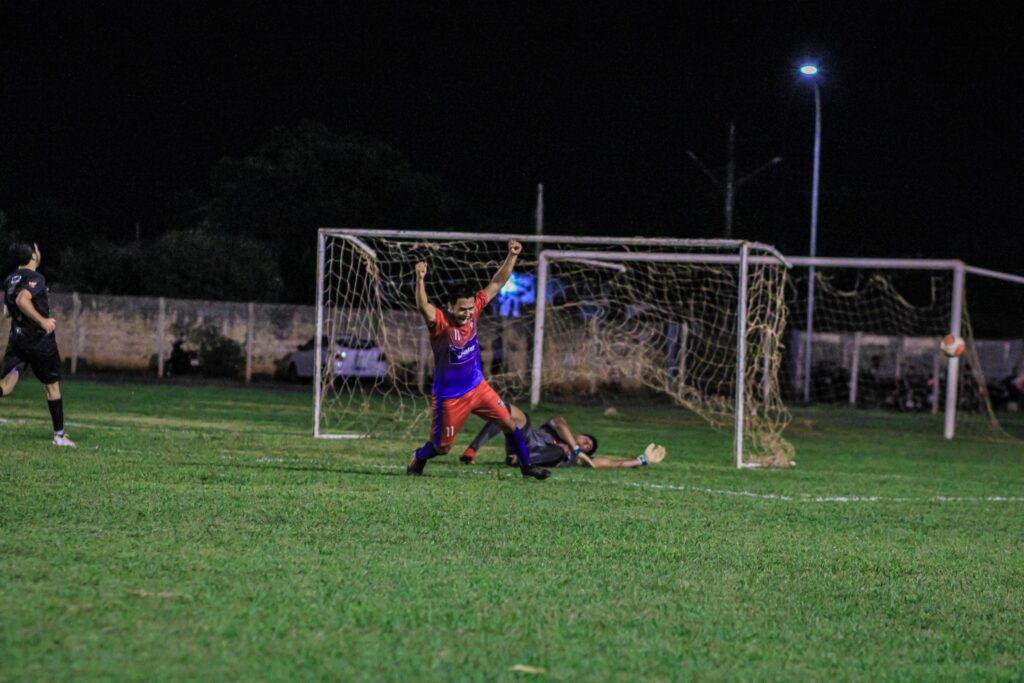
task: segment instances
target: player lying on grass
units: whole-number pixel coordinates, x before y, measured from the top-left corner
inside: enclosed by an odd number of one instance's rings
[[[12,319],[8,344],[0,371],[0,398],[12,393],[25,366],[29,365],[45,389],[54,431],[53,445],[76,447],[64,431],[63,403],[60,390],[61,361],[55,336],[56,322],[51,316],[45,279],[37,270],[41,262],[41,252],[35,243],[21,242],[11,245],[9,252],[12,264],[18,267],[4,281],[2,317],[10,315]]]
[[[510,240],[508,253],[501,267],[484,289],[476,291],[465,286],[452,290],[448,295],[447,310],[436,308],[429,302],[425,287],[427,264],[423,262],[416,263],[416,303],[428,327],[435,363],[432,397],[432,423],[430,437],[422,447],[412,453],[406,472],[417,477],[423,473],[426,462],[431,458],[448,453],[458,433],[471,413],[496,424],[499,429],[507,434],[523,476],[544,479],[550,475],[550,471],[533,465],[522,432],[513,423],[506,405],[484,378],[481,368],[477,326],[479,315],[509,279],[522,246],[518,241]]]
[[[635,458],[594,457],[598,446],[597,438],[590,434],[572,432],[563,416],[556,416],[537,428],[532,428],[529,415],[514,405],[510,405],[510,411],[514,424],[521,429],[528,447],[532,463],[539,466],[557,467],[579,465],[594,468],[631,468],[660,463],[665,457],[665,447],[650,443],[644,453]],[[478,434],[459,460],[468,464],[475,462],[477,451],[488,441],[498,434],[500,429],[489,421]],[[516,465],[516,453],[506,440],[506,465]]]

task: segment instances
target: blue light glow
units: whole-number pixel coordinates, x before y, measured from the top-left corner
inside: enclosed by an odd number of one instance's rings
[[[816,75],[818,72],[818,68],[813,65],[805,65],[800,68],[800,72],[805,75],[810,76]]]
[[[498,293],[499,315],[509,317],[518,317],[520,313],[520,306],[535,303],[535,276],[531,274],[521,274],[513,273]]]

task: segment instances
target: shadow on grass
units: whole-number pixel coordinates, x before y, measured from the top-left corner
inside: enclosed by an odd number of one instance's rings
[[[372,476],[406,477],[405,464],[381,465],[355,463],[334,465],[315,463],[259,462],[182,462],[169,463],[174,466],[184,468],[223,468],[273,471],[318,472]],[[502,478],[502,472],[506,471],[510,474],[518,474],[518,470],[508,467],[501,463],[481,463],[471,466],[449,462],[429,465],[424,476],[433,478],[466,479],[473,475],[482,476],[489,478]]]

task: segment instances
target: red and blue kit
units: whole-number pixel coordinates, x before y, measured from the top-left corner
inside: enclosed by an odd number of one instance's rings
[[[437,308],[434,322],[430,327],[431,343],[435,361],[432,404],[433,416],[430,441],[440,447],[450,447],[470,414],[475,414],[488,421],[509,419],[508,407],[484,379],[481,367],[477,324],[479,316],[488,303],[486,293],[481,290],[476,294],[473,314],[463,326],[454,326],[441,308]]]

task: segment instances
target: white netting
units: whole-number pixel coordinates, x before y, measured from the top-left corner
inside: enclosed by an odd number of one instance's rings
[[[737,365],[738,265],[673,262],[633,262],[627,259],[597,263],[571,258],[553,260],[550,271],[553,284],[545,322],[543,387],[575,396],[590,396],[604,388],[618,394],[643,389],[664,393],[718,427],[730,428],[735,420]],[[783,304],[785,269],[780,263],[749,265],[745,376],[745,461],[787,466],[793,455],[792,447],[780,435],[790,419],[779,392],[778,377],[786,309]]]
[[[542,383],[544,393],[582,402],[601,397],[613,403],[632,397],[669,397],[723,428],[731,429],[735,412],[738,280],[738,244],[632,240],[616,244],[570,244],[546,237],[544,250],[571,248],[599,252],[714,254],[734,258],[727,264],[617,262],[613,268],[586,260],[552,260],[547,292],[550,301],[544,343]],[[507,251],[507,238],[461,239],[379,235],[326,232],[321,295],[325,338],[338,340],[333,350],[328,343],[320,384],[320,434],[421,432],[427,420],[433,361],[426,331],[414,301],[414,264],[421,260],[428,261],[427,292],[433,304],[443,306],[445,287],[462,280],[483,287],[499,267]],[[780,436],[789,419],[779,394],[780,343],[785,323],[785,268],[778,262],[749,266],[747,333],[745,453],[766,464],[788,464],[793,449]],[[484,375],[507,400],[525,403],[529,396],[535,312],[534,303],[539,244],[527,242],[516,267],[516,283],[482,315],[478,326]]]
[[[939,348],[941,338],[949,333],[953,286],[953,271],[887,270],[818,267],[816,274],[810,393],[810,401],[868,408],[882,408],[903,412],[940,413],[944,412],[947,363]],[[957,433],[1002,435],[992,410],[967,311],[965,293],[961,334],[968,346],[960,361],[957,412]],[[805,379],[807,268],[793,268],[787,297],[791,324],[782,382],[783,394],[787,400],[802,401]]]

